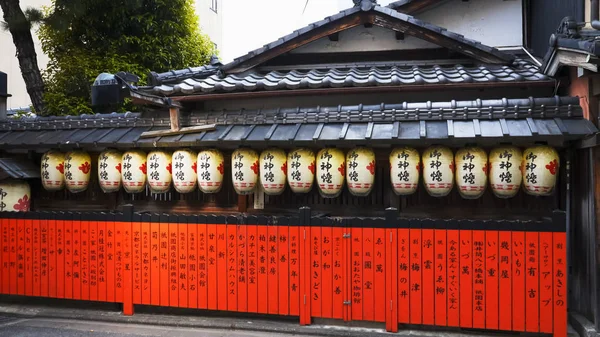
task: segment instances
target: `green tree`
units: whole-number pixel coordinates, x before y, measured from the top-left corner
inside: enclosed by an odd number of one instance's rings
[[[208,38],[199,31],[198,19],[194,12],[192,0],[53,0],[53,4],[46,14],[40,32],[43,50],[49,57],[50,61],[44,75],[46,86],[45,102],[46,106],[45,114],[54,115],[75,115],[92,112],[90,104],[91,86],[96,76],[103,72],[115,73],[119,71],[127,71],[140,76],[143,84],[150,70],[159,72],[206,64],[215,51],[213,45]]]

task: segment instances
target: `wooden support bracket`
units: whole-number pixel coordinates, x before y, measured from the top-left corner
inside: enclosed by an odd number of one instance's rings
[[[181,128],[177,130],[170,129],[150,131],[145,132],[140,135],[140,138],[150,138],[164,136],[180,135],[184,134],[197,133],[209,131],[213,131],[217,128],[215,124],[210,124],[208,125],[204,125],[189,127]]]

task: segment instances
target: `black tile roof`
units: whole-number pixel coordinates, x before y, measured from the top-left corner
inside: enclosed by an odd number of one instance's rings
[[[26,160],[17,158],[0,158],[0,180],[11,178],[16,179],[31,179],[40,177],[40,171],[38,167],[34,165],[31,161]]]
[[[591,29],[582,23],[578,23],[572,17],[565,17],[560,23],[556,33],[552,34],[549,41],[549,48],[544,58],[541,69],[547,74],[553,75],[556,71],[557,66],[552,64],[556,59],[558,53],[562,52],[583,54],[586,61],[597,65],[600,54],[600,22],[594,22],[592,25],[596,27]],[[579,66],[574,59],[574,64],[567,65]]]
[[[181,121],[182,126],[216,124],[216,130],[166,137],[140,138],[145,131],[169,129],[169,118],[144,117],[137,114],[123,114],[84,116],[72,118],[25,118],[18,120],[0,122],[0,149],[18,149],[75,148],[100,149],[108,147],[133,148],[207,146],[234,147],[242,145],[265,146],[286,146],[344,144],[374,144],[380,146],[405,143],[433,143],[438,142],[462,144],[472,142],[492,144],[503,141],[515,141],[532,142],[539,141],[560,142],[582,138],[599,131],[587,120],[583,119],[583,113],[577,97],[554,97],[550,98],[539,98],[410,103],[286,109],[248,110],[192,113]]]

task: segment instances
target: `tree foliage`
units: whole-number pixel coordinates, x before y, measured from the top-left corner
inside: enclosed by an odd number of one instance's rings
[[[194,12],[192,0],[53,0],[53,5],[45,14],[44,24],[40,27],[40,37],[44,51],[49,57],[50,61],[44,75],[47,88],[45,96],[46,106],[46,114],[57,115],[74,115],[92,112],[90,104],[91,85],[96,77],[103,72],[115,73],[119,71],[131,72],[141,77],[143,82],[150,70],[160,72],[192,66],[201,65],[209,61],[211,55],[215,52],[209,38],[199,32],[198,19]]]

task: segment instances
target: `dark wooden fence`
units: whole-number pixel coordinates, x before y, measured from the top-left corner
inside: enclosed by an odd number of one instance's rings
[[[397,331],[402,324],[427,325],[554,334],[562,337],[566,336],[567,318],[567,275],[565,213],[556,211],[545,221],[498,221],[401,219],[395,209],[387,210],[385,218],[346,218],[314,217],[306,207],[296,216],[232,216],[141,214],[127,207],[123,213],[81,213],[57,212],[1,213],[0,293],[4,294],[123,303],[125,314],[133,314],[134,305],[150,305],[280,315],[299,316],[300,324],[311,324],[311,318],[330,318],[348,321],[371,321],[385,323],[388,331]]]

